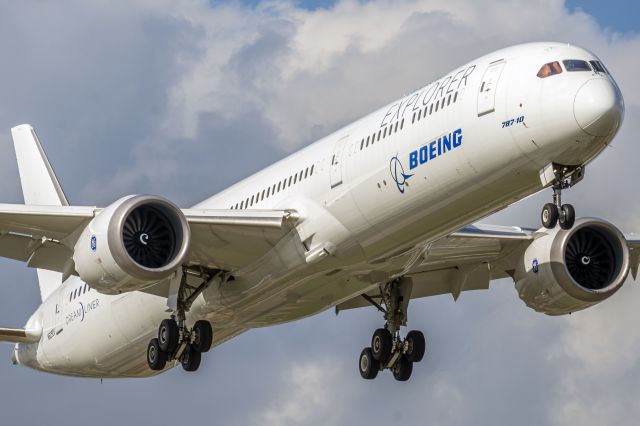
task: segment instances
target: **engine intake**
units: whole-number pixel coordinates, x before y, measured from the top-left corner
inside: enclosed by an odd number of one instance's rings
[[[85,229],[75,246],[74,259],[76,269],[82,279],[93,287],[105,293],[116,293],[141,289],[169,277],[184,261],[188,252],[190,241],[190,232],[188,224],[180,209],[164,198],[146,195],[128,196],[117,201],[99,213]]]
[[[622,257],[620,245],[610,241],[607,235],[593,228],[582,228],[568,238],[565,253],[565,264],[571,278],[581,287],[592,290],[600,290],[609,286],[617,276],[621,265],[619,261]]]
[[[554,229],[535,239],[525,251],[523,259],[515,273],[516,288],[522,300],[531,308],[552,315],[562,315],[586,308],[607,299],[620,288],[626,279],[629,269],[629,252],[626,240],[620,231],[613,225],[600,219],[585,218],[578,220],[570,230]]]

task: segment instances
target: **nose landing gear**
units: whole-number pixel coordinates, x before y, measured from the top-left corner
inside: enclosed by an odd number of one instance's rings
[[[213,340],[213,332],[210,322],[203,320],[199,320],[189,329],[186,324],[186,314],[195,300],[215,278],[225,279],[223,272],[213,273],[203,270],[195,271],[184,268],[176,298],[176,304],[173,315],[168,319],[163,320],[158,329],[158,337],[150,340],[147,350],[147,361],[150,369],[156,371],[163,370],[170,361],[179,361],[185,371],[196,371],[200,366],[201,354],[210,350]],[[199,282],[196,286],[187,283],[188,277],[196,277]]]
[[[420,362],[424,356],[426,348],[425,338],[422,332],[415,330],[408,332],[404,340],[400,335],[400,327],[407,325],[407,311],[412,285],[410,280],[402,278],[380,286],[380,297],[382,305],[374,301],[370,296],[362,295],[365,299],[383,313],[386,321],[384,328],[377,329],[372,336],[371,346],[362,350],[359,360],[359,369],[361,377],[368,380],[374,379],[380,371],[387,369],[391,371],[395,379],[399,381],[405,381],[409,379],[412,373],[414,363]]]
[[[575,221],[575,208],[570,204],[562,204],[561,198],[563,189],[570,188],[584,178],[584,166],[565,166],[552,163],[541,170],[540,175],[543,186],[551,185],[553,189],[553,202],[544,205],[541,214],[541,221],[543,226],[548,229],[554,228],[558,223],[562,229],[570,229],[573,225]]]

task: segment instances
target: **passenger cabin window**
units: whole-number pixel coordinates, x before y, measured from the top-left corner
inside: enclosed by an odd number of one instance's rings
[[[555,61],[555,62],[548,63],[542,66],[537,74],[537,77],[541,78],[545,78],[554,75],[562,73],[562,69],[559,63],[560,62]]]
[[[580,60],[564,60],[563,63],[565,67],[568,72],[581,71],[591,71],[591,67],[590,66],[586,61]]]

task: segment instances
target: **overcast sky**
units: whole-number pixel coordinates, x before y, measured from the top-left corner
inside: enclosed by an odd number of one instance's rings
[[[166,196],[187,207],[389,101],[423,85],[467,61],[504,46],[527,41],[567,41],[590,49],[599,55],[620,84],[626,101],[626,119],[614,145],[589,167],[583,183],[566,192],[565,199],[575,205],[579,216],[598,216],[615,222],[624,232],[640,231],[637,160],[640,128],[640,28],[638,7],[619,1],[514,0],[485,2],[474,0],[297,2],[233,2],[170,0],[106,1],[1,1],[0,8],[0,201],[22,203],[9,128],[25,121],[34,125],[72,204],[105,205],[128,193],[152,193]],[[187,374],[180,368],[151,379],[105,381],[64,378],[10,365],[11,345],[0,345],[0,424],[65,424],[69,425],[154,424],[292,425],[397,424],[463,425],[635,425],[640,415],[640,288],[632,281],[610,299],[587,311],[556,319],[532,312],[519,300],[511,282],[500,281],[488,291],[464,294],[456,304],[449,295],[411,302],[409,326],[426,332],[429,352],[408,383],[397,383],[387,372],[371,383],[358,377],[357,357],[383,319],[374,309],[324,314],[291,324],[249,332],[207,354],[198,374]],[[0,260],[0,326],[22,326],[39,302],[35,272],[18,263]],[[485,220],[491,223],[538,226],[539,209],[552,195],[546,191]]]

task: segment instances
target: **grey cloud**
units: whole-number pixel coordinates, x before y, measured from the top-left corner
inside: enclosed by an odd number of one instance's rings
[[[585,180],[566,194],[581,215],[603,216],[628,231],[640,231],[636,192],[638,135],[637,36],[605,33],[585,14],[567,14],[561,1],[483,3],[473,2],[345,2],[327,11],[303,12],[287,3],[251,9],[235,4],[210,7],[204,2],[139,2],[118,7],[109,2],[55,4],[22,2],[3,5],[0,15],[0,132],[0,193],[5,201],[20,202],[19,185],[8,133],[10,126],[27,121],[35,125],[69,197],[77,203],[105,204],[128,192],[162,193],[183,205],[192,204],[307,143],[475,57],[508,44],[539,39],[567,40],[590,48],[601,55],[622,86],[628,101],[626,121],[614,145],[588,168]],[[329,312],[291,324],[248,332],[209,353],[198,375],[188,375],[178,369],[152,379],[99,382],[50,376],[9,365],[10,346],[0,346],[0,411],[8,423],[95,424],[131,423],[164,424],[187,421],[228,424],[417,424],[537,424],[602,423],[633,424],[638,414],[638,366],[633,356],[640,348],[634,325],[640,320],[634,306],[640,291],[632,282],[610,300],[590,310],[564,318],[549,318],[530,311],[520,302],[511,282],[499,281],[487,292],[464,294],[456,304],[447,296],[411,302],[411,327],[426,331],[429,348],[427,360],[416,367],[412,381],[402,386],[385,373],[373,383],[360,380],[356,366],[357,355],[383,320],[374,310],[347,311],[336,317]],[[39,300],[34,272],[17,263],[1,260],[0,326],[20,326]],[[540,204],[551,195],[546,191],[488,218],[488,222],[537,226]],[[329,38],[353,7],[355,17],[380,9],[387,25],[373,32],[353,19],[353,34],[340,42]],[[296,36],[307,19],[324,17],[321,43],[301,52]],[[303,53],[318,55],[322,47],[335,49],[315,67]],[[192,134],[182,129],[184,111],[193,111],[194,125]],[[393,33],[374,48],[369,46],[376,33],[392,29]],[[597,351],[607,356],[594,370]],[[318,395],[305,394],[310,383]]]

